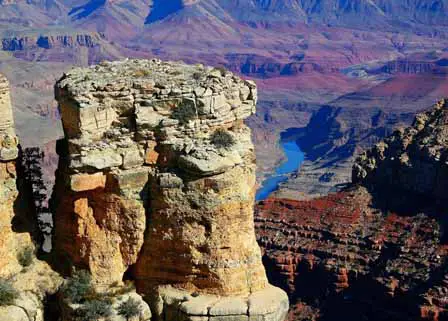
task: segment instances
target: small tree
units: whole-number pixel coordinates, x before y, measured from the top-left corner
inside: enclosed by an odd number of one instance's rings
[[[140,305],[138,301],[130,297],[129,298],[128,300],[121,303],[118,308],[118,314],[122,316],[128,320],[133,317],[137,316],[140,312]]]
[[[17,299],[19,295],[18,291],[16,290],[10,282],[4,279],[0,279],[0,306],[4,306],[11,305],[14,303],[15,299]]]
[[[91,283],[91,275],[87,271],[81,270],[79,271],[75,271],[72,277],[66,282],[62,288],[62,292],[65,297],[70,300],[71,303],[81,303],[87,296],[93,292],[93,289]]]

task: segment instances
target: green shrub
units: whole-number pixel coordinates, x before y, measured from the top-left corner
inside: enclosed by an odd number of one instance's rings
[[[232,147],[235,143],[235,141],[233,137],[227,130],[220,128],[216,130],[215,130],[210,139],[211,139],[212,144],[219,148],[227,148]]]
[[[118,308],[118,314],[122,316],[128,320],[129,319],[136,316],[140,313],[140,305],[138,301],[130,297],[128,300],[121,303]]]
[[[33,261],[34,256],[34,252],[32,248],[33,247],[27,247],[23,249],[18,253],[17,257],[19,264],[23,266],[23,267],[27,267],[31,265]]]
[[[2,279],[0,279],[0,306],[3,306],[12,305],[17,298],[18,298],[19,294],[18,292],[9,281]]]
[[[101,319],[99,318],[104,318],[108,317],[112,314],[111,301],[93,300],[87,302],[82,306],[75,311],[76,320],[81,321],[95,321]]]
[[[81,270],[74,272],[72,277],[68,280],[66,282],[62,288],[62,292],[65,298],[66,298],[72,303],[80,303],[84,301],[86,297],[94,292],[93,288],[91,284],[91,275],[87,271]]]

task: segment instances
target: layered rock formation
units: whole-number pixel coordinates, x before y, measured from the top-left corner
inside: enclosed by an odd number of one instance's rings
[[[9,84],[5,77],[0,74],[0,201],[0,232],[2,236],[0,239],[0,276],[10,276],[20,270],[21,268],[17,260],[17,253],[23,248],[32,244],[29,234],[24,233],[18,234],[13,230],[18,228],[13,225],[13,220],[15,216],[14,208],[18,193],[16,185],[16,165],[15,161],[18,156],[18,141],[15,133],[9,89]]]
[[[256,223],[258,239],[264,250],[264,260],[271,282],[285,289],[290,295],[294,306],[290,320],[306,320],[314,315],[304,315],[303,301],[309,305],[320,320],[349,320],[445,320],[447,313],[446,297],[448,289],[445,279],[447,275],[446,265],[447,249],[443,243],[440,223],[424,215],[404,217],[393,214],[388,215],[372,207],[372,198],[366,189],[361,188],[309,201],[298,201],[279,199],[272,199],[261,202],[257,208]]]
[[[36,259],[33,253],[34,246],[32,241],[33,227],[30,223],[33,219],[20,202],[18,186],[20,187],[20,171],[16,171],[16,161],[18,157],[18,140],[15,134],[14,123],[10,98],[8,81],[0,74],[0,204],[0,282],[2,282],[0,309],[0,321],[7,321],[13,320],[22,321],[44,321],[43,302],[47,295],[55,293],[61,283],[61,279],[57,273],[53,272],[47,264]],[[4,285],[7,281],[17,294],[13,302],[5,302],[6,295]]]
[[[33,50],[38,48],[45,49],[51,49],[57,47],[85,47],[92,48],[99,42],[101,38],[99,34],[91,33],[92,34],[85,33],[87,34],[55,34],[35,36],[36,35],[21,35],[10,37],[2,37],[1,41],[2,43],[2,50],[7,51],[14,51]]]
[[[435,105],[433,109],[425,113],[418,114],[412,127],[398,130],[394,134],[378,144],[372,149],[363,153],[356,161],[353,167],[353,182],[362,184],[381,193],[381,198],[400,207],[405,204],[419,208],[434,205],[434,201],[441,205],[448,200],[447,190],[448,186],[448,104],[446,100],[442,100]],[[412,202],[408,199],[412,195]]]
[[[56,97],[59,103],[66,139],[59,144],[60,162],[55,201],[57,206],[55,246],[58,253],[66,253],[71,266],[89,269],[98,288],[122,281],[124,276],[134,278],[139,292],[150,295],[154,317],[166,320],[228,320],[283,320],[289,303],[283,291],[268,285],[254,231],[253,210],[255,187],[255,159],[249,130],[242,121],[256,110],[257,92],[254,83],[242,80],[223,70],[198,65],[194,66],[158,61],[126,60],[83,69],[75,69],[65,75],[56,85]]]
[[[446,216],[448,212],[444,199],[445,195],[437,190],[448,181],[445,174],[448,168],[446,161],[447,151],[447,107],[443,101],[427,112],[417,115],[414,126],[398,131],[377,146],[361,155],[354,167],[353,181],[365,186],[354,185],[338,193],[307,201],[297,201],[282,199],[269,199],[258,204],[255,218],[258,241],[264,251],[263,259],[268,271],[270,281],[286,290],[291,297],[294,307],[290,316],[291,320],[433,320],[446,320],[448,316],[448,282],[446,234]]]

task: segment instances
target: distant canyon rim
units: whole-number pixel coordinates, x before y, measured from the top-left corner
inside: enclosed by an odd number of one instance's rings
[[[258,164],[257,179],[260,184],[285,158],[279,143],[280,133],[290,128],[302,128],[296,139],[306,158],[299,172],[290,176],[275,195],[299,199],[324,195],[349,181],[353,155],[377,142],[397,128],[409,124],[416,112],[429,106],[443,96],[448,87],[448,43],[446,29],[448,23],[446,8],[431,0],[421,6],[414,2],[397,4],[389,1],[363,3],[331,1],[327,3],[306,1],[174,1],[168,6],[160,1],[88,1],[74,6],[70,1],[44,2],[2,1],[0,17],[1,44],[0,69],[11,81],[17,130],[25,146],[44,146],[54,167],[53,147],[55,138],[62,135],[52,91],[54,82],[59,74],[75,66],[85,66],[107,60],[156,57],[225,67],[247,78],[255,80],[261,89],[258,113],[247,121],[252,129]],[[437,14],[429,8],[439,8]]]

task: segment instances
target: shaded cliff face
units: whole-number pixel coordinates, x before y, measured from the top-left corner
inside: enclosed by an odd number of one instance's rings
[[[404,217],[372,208],[372,197],[363,187],[308,201],[296,201],[281,199],[272,199],[261,202],[257,207],[255,220],[258,240],[264,251],[263,259],[271,282],[287,291],[292,301],[291,320],[305,320],[319,316],[319,320],[441,320],[447,317],[447,304],[446,300],[448,272],[446,263],[447,249],[442,243],[442,231],[439,223],[424,214]]]
[[[29,321],[44,321],[44,301],[47,295],[55,293],[60,285],[62,280],[46,263],[39,260],[35,257],[33,240],[36,236],[35,224],[33,222],[34,218],[24,202],[23,187],[24,178],[20,162],[18,142],[15,132],[8,82],[4,76],[0,74],[0,279],[2,290],[2,301],[0,307],[0,321],[18,320]],[[15,298],[7,302],[8,291],[5,284],[9,285],[16,293]],[[24,254],[27,253],[26,260]]]
[[[2,237],[0,239],[0,277],[10,276],[20,270],[20,266],[17,260],[17,254],[22,247],[26,247],[32,244],[28,233],[19,234],[15,232],[16,227],[13,222],[15,215],[14,208],[18,193],[16,186],[16,160],[18,156],[18,140],[15,133],[8,82],[4,76],[0,75],[0,174],[0,195],[1,199],[0,212],[0,225]]]
[[[216,316],[236,314],[259,316],[269,315],[274,320],[282,320],[287,310],[287,298],[283,292],[268,285],[259,247],[256,243],[253,220],[253,209],[255,189],[255,158],[249,130],[242,121],[256,110],[257,92],[254,82],[242,80],[227,71],[199,65],[193,66],[156,60],[125,60],[82,69],[75,69],[64,75],[56,85],[56,97],[59,103],[66,138],[59,143],[60,162],[55,192],[55,251],[72,266],[87,269],[99,288],[121,282],[125,276],[135,279],[138,292],[158,297],[151,301],[155,314],[170,313],[166,320],[176,320],[193,315],[208,317],[210,308],[216,309]],[[221,299],[217,295],[236,298],[238,311],[220,310]],[[262,304],[267,298],[270,302],[266,308]]]
[[[270,281],[288,292],[294,307],[290,315],[291,320],[317,319],[322,320],[445,320],[448,316],[447,309],[448,277],[446,235],[446,217],[445,194],[436,191],[448,181],[444,175],[448,165],[445,161],[446,149],[446,106],[443,100],[428,112],[417,115],[413,126],[398,131],[384,141],[359,157],[353,169],[353,185],[339,193],[307,201],[298,201],[271,198],[258,204],[255,217],[258,242],[264,250],[263,258]]]
[[[439,204],[443,207],[448,198],[446,191],[448,187],[448,105],[445,100],[441,100],[432,110],[417,115],[412,127],[399,130],[372,149],[359,156],[353,167],[352,179],[354,183],[360,183],[379,193],[382,200],[395,208],[406,207],[410,210],[416,211]]]

